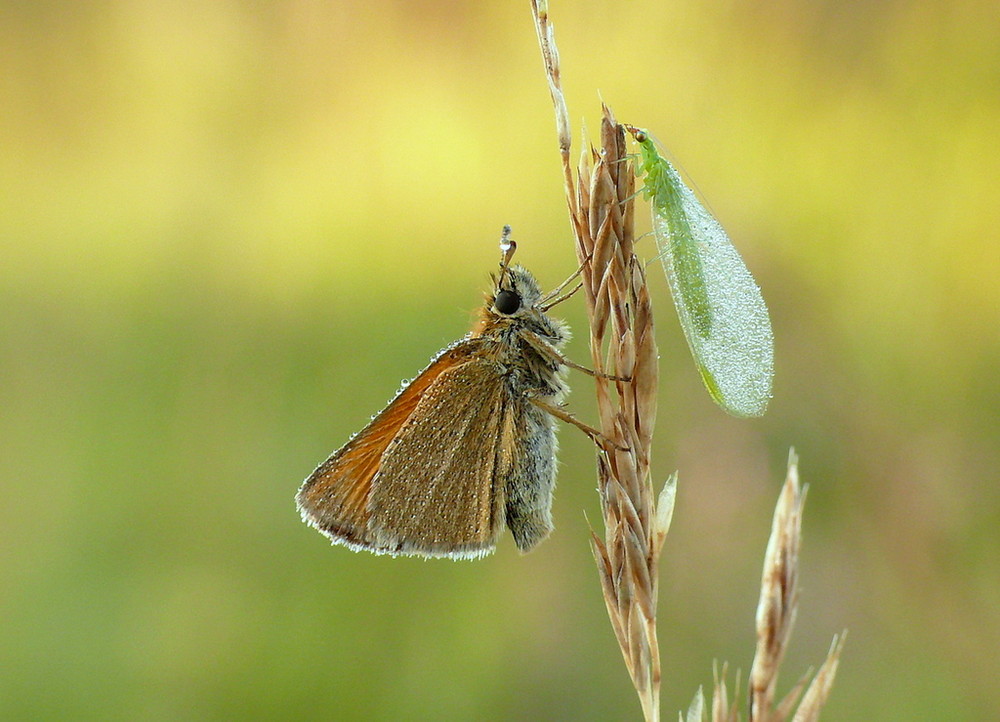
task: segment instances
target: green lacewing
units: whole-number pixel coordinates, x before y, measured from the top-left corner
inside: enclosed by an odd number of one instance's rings
[[[684,333],[701,376],[710,395],[726,411],[737,417],[762,416],[770,399],[773,375],[773,337],[768,312],[759,288],[723,228],[686,184],[671,163],[659,154],[654,143],[645,131],[626,124],[626,129],[638,143],[640,152],[635,173],[643,179],[643,192],[651,203],[653,232]]]

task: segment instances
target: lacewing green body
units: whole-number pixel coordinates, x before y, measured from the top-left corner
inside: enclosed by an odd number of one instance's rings
[[[709,394],[724,409],[735,416],[750,417],[763,415],[771,395],[773,372],[773,337],[768,312],[759,288],[722,227],[698,199],[669,161],[660,156],[653,142],[644,131],[626,125],[641,149],[636,173],[643,177],[643,191],[652,205],[652,226],[671,291],[688,344]]]

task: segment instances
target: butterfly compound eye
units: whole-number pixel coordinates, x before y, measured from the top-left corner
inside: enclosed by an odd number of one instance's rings
[[[507,290],[500,290],[496,296],[494,306],[497,311],[502,314],[509,315],[514,313],[521,307],[521,298],[517,293]]]

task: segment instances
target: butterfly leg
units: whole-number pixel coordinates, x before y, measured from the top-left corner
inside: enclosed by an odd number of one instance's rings
[[[620,446],[608,438],[599,430],[584,423],[560,407],[548,403],[538,398],[529,396],[528,401],[558,419],[575,426],[581,430],[606,451],[612,450],[629,451],[629,446]]]
[[[558,297],[541,306],[541,311],[546,311],[570,298],[582,288],[582,282],[580,282],[570,291],[561,296]]]
[[[564,355],[547,340],[538,334],[530,331],[523,331],[521,335],[526,338],[535,350],[541,355],[568,367],[584,372],[593,377],[615,381],[630,382],[632,377],[620,377],[593,370],[572,361]]]
[[[595,378],[601,378],[614,381],[630,382],[632,377],[620,377],[593,370],[572,361],[566,357],[558,353],[558,359],[562,364],[583,372]]]
[[[558,296],[568,285],[581,275],[586,265],[591,260],[593,253],[589,253],[574,273],[570,275],[567,279],[543,297],[538,303],[543,304],[543,310],[546,310],[568,298],[576,292],[582,284],[565,296],[556,301],[551,300]]]

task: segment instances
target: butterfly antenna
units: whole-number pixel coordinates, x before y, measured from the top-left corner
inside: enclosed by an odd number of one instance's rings
[[[516,242],[510,238],[512,230],[509,225],[504,225],[502,234],[499,246],[502,254],[500,265],[500,272],[497,284],[498,288],[502,288],[504,277],[508,272],[511,259],[517,247]]]

